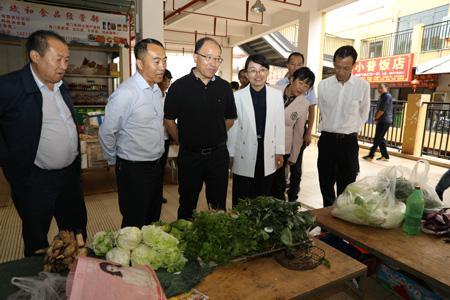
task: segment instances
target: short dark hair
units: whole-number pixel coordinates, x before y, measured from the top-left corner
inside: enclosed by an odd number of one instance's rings
[[[231,81],[230,84],[232,89],[234,90],[238,90],[239,88],[239,83],[235,81]]]
[[[245,74],[246,73],[246,69],[241,69],[240,71],[239,69],[238,76],[242,76],[240,75],[244,73]]]
[[[337,49],[334,54],[333,58],[333,62],[335,62],[337,57],[341,58],[347,58],[345,57],[351,56],[353,60],[353,64],[355,63],[358,55],[354,47],[350,45],[346,45]]]
[[[268,69],[269,69],[269,64],[265,56],[264,56],[260,54],[253,54],[248,57],[245,63],[245,68],[247,71],[249,63],[252,62],[259,64],[264,67]]]
[[[206,42],[211,42],[218,46],[220,49],[221,52],[222,50],[221,45],[214,39],[210,37],[206,37],[199,39],[195,44],[195,46],[194,53],[198,53]]]
[[[159,41],[155,39],[150,38],[146,38],[146,39],[141,40],[135,45],[134,50],[135,58],[138,59],[142,59],[145,55],[147,52],[147,46],[151,44],[154,44],[163,48],[164,48],[163,44]]]
[[[315,79],[315,74],[307,67],[302,67],[298,69],[293,73],[292,81],[297,80],[298,80],[306,82],[310,87],[310,88],[314,85]]]
[[[298,52],[293,52],[288,56],[287,63],[289,63],[289,61],[290,61],[292,57],[297,56],[301,57],[304,64],[304,55],[302,53]]]
[[[26,49],[28,57],[29,57],[31,51],[33,50],[37,51],[40,55],[44,55],[49,46],[48,45],[48,39],[53,38],[67,45],[67,43],[65,39],[54,31],[44,30],[40,30],[33,32],[28,38],[26,44]]]
[[[164,79],[172,80],[171,79],[173,78],[171,72],[167,69],[166,68],[164,75]]]

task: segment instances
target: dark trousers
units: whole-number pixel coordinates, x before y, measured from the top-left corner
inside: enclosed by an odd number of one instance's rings
[[[163,199],[163,191],[164,179],[165,167],[167,162],[168,154],[169,150],[170,142],[169,140],[165,140],[164,146],[165,148],[163,155],[160,160],[161,160],[161,165],[160,163],[161,169],[161,176],[162,182],[160,191],[161,199]]]
[[[285,155],[284,154],[284,158],[282,167],[276,170],[276,172],[274,173],[272,185],[271,195],[276,198],[282,200],[286,200],[285,194],[286,188],[286,181],[285,170],[287,165],[287,161],[289,157],[289,154]]]
[[[306,147],[303,145],[298,156],[296,163],[290,166],[290,181],[289,188],[287,192],[288,197],[288,201],[293,202],[297,200],[298,199],[298,195],[300,191],[300,185],[302,173],[302,163],[304,151]]]
[[[289,166],[290,172],[290,183],[289,188],[287,192],[288,197],[288,201],[293,202],[298,199],[298,194],[300,190],[300,184],[302,172],[302,163],[303,153],[305,148],[303,145],[300,152],[295,164]],[[284,160],[282,168],[278,169],[275,173],[273,181],[272,190],[272,195],[276,198],[283,200],[286,200],[285,194],[286,188],[286,182],[285,169],[288,163],[289,154],[284,156]]]
[[[198,151],[190,151],[181,146],[177,160],[178,166],[179,200],[178,219],[192,219],[193,210],[196,209],[199,194],[205,182],[205,193],[208,204],[211,208],[225,210],[226,208],[226,201],[228,182],[228,172],[229,154],[225,142],[218,148],[203,154]]]
[[[147,161],[137,162],[125,160],[117,157],[116,166],[116,174],[118,190],[119,208],[123,218],[121,227],[134,226],[141,228],[143,225],[147,225],[160,219],[162,201],[161,196],[161,188],[162,182],[160,160],[154,161]]]
[[[373,157],[378,147],[379,147],[382,156],[389,159],[389,155],[387,151],[386,145],[386,141],[384,137],[389,128],[391,124],[390,123],[382,122],[378,122],[376,126],[375,136],[374,138],[373,145],[370,150],[369,155],[371,157]]]
[[[355,181],[359,170],[359,165],[358,156],[359,148],[356,133],[348,135],[344,135],[325,132],[322,132],[318,142],[318,168],[320,188],[323,199],[323,203],[324,207],[332,205],[336,198],[336,194],[334,186],[336,183],[338,196],[346,189],[347,185]]]
[[[269,175],[265,176],[264,169],[264,144],[261,138],[258,142],[258,146],[256,163],[255,168],[255,173],[253,178],[233,174],[232,195],[232,204],[234,208],[238,203],[239,199],[248,198],[252,199],[258,197],[256,196],[271,195],[272,191],[273,181],[275,176],[275,172]]]
[[[82,233],[86,239],[86,231],[87,217],[85,204],[83,194],[80,183],[80,162],[77,158],[74,163],[67,167],[60,170],[44,170],[34,166],[31,171],[29,178],[22,183],[11,185],[12,195],[13,202],[22,221],[22,233],[24,244],[25,256],[32,256],[37,250],[49,247],[47,236],[52,218],[55,217],[57,224],[59,230],[68,230]]]

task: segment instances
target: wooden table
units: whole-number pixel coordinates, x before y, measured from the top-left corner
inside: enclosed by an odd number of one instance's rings
[[[387,263],[404,270],[415,276],[423,279],[432,286],[445,295],[450,295],[450,244],[446,244],[440,239],[434,236],[422,233],[416,236],[410,236],[404,233],[401,228],[391,229],[382,229],[350,223],[337,218],[331,215],[331,207],[311,211],[316,217],[316,223],[320,226],[328,231],[349,241],[371,253]]]
[[[333,287],[341,285],[354,278],[365,276],[367,270],[366,266],[322,242],[318,240],[314,239],[314,244],[325,251],[325,256],[330,262],[332,268],[328,269],[323,264],[314,269],[305,271],[296,271],[287,269],[283,267],[272,257],[259,258],[245,262],[234,263],[226,266],[220,267],[207,277],[195,288],[204,293],[212,299],[288,299],[295,298],[300,299],[312,297]]]

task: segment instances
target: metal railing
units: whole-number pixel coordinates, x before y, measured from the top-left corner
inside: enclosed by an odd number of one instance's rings
[[[403,137],[404,129],[405,111],[406,101],[402,100],[393,100],[393,122],[385,136],[387,146],[400,150],[402,146]],[[377,101],[372,99],[369,113],[369,117],[367,121],[364,125],[361,131],[358,135],[358,140],[367,143],[372,143],[375,136],[376,124],[374,119],[376,111]],[[318,127],[320,122],[320,115],[319,110],[316,110],[315,127],[315,134],[319,133]]]
[[[281,34],[293,45],[297,48],[298,48],[298,35],[299,25],[300,24],[296,23],[285,27],[278,31]]]
[[[441,102],[423,102],[426,106],[427,104],[426,115],[422,145],[422,155],[428,155],[443,158],[450,158],[450,147],[449,143],[450,129],[450,104]]]
[[[361,41],[361,51],[360,51],[362,59],[378,57],[383,57],[402,54],[410,53],[411,45],[411,41],[413,29],[408,29],[410,30],[406,30],[384,35],[374,37],[366,39]]]
[[[393,148],[400,150],[402,146],[405,115],[405,109],[406,101],[402,100],[393,100],[393,120],[392,124],[389,128],[385,136],[387,146]],[[358,136],[358,140],[364,142],[373,143],[375,135],[376,125],[375,118],[377,102],[376,100],[372,100],[368,119]]]
[[[428,51],[446,49],[450,48],[450,20],[442,22],[424,26],[423,31],[422,43],[421,48],[422,51]]]

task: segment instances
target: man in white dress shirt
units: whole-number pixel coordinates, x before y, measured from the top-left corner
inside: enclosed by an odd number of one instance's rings
[[[164,150],[163,105],[162,94],[157,83],[162,82],[166,67],[166,56],[164,47],[159,41],[149,38],[140,41],[134,48],[137,71],[132,77],[122,83],[119,87],[109,98],[105,113],[105,119],[100,128],[99,134],[100,142],[109,165],[115,165],[118,189],[119,206],[123,218],[121,227],[132,226],[140,227],[159,220],[162,202],[161,191],[162,180],[160,163]]]
[[[347,185],[355,181],[359,170],[358,154],[359,150],[357,135],[368,118],[370,106],[370,86],[368,82],[352,75],[352,70],[357,58],[357,51],[351,46],[343,46],[336,50],[333,60],[335,71],[335,75],[320,82],[318,88],[318,104],[320,111],[320,118],[319,129],[321,133],[318,144],[318,167],[320,187],[323,199],[324,207],[332,205],[336,198],[335,183],[337,187],[337,195],[341,194],[345,189]]]

